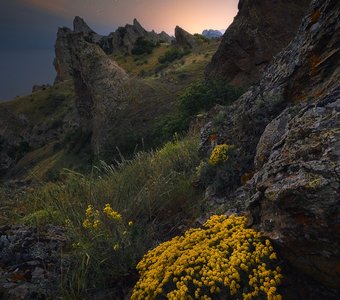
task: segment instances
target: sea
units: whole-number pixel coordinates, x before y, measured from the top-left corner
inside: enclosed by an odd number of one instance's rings
[[[32,90],[32,86],[35,84],[41,85],[42,84],[49,84],[53,83],[56,74],[53,65],[54,55],[54,49],[24,50],[5,50],[0,50],[0,101],[5,100],[12,99],[16,97],[30,94]]]

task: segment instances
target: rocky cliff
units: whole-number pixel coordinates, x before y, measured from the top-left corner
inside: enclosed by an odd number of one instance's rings
[[[161,42],[172,43],[170,42],[174,39],[164,32],[164,31],[159,34],[153,31],[149,32],[144,29],[139,22],[135,18],[132,25],[128,24],[124,27],[120,27],[114,32],[106,36],[99,35],[90,28],[83,19],[78,16],[76,16],[73,22],[73,30],[63,27],[58,29],[57,38],[55,45],[55,56],[54,65],[57,73],[56,82],[72,79],[72,71],[70,50],[70,46],[68,42],[69,38],[73,36],[72,33],[77,33],[81,35],[86,42],[100,46],[106,54],[119,53],[127,53],[131,54],[131,51],[137,39],[141,37],[154,43]]]
[[[197,46],[198,42],[194,36],[178,26],[176,26],[175,31],[175,39],[176,45],[180,46],[179,47],[191,49]]]
[[[131,54],[131,50],[132,50],[137,39],[141,37],[147,40],[155,43],[162,42],[171,43],[172,39],[169,35],[164,32],[164,31],[159,34],[153,31],[149,32],[145,30],[137,20],[138,19],[134,19],[132,25],[128,24],[124,27],[120,27],[114,32],[110,34],[106,37],[103,37],[99,43],[102,48],[107,54],[116,53],[127,53]]]
[[[241,0],[238,5],[239,11],[233,22],[226,31],[220,46],[206,70],[206,75],[209,77],[223,76],[234,85],[239,86],[248,86],[256,82],[261,76],[266,66],[276,54],[292,40],[310,1],[311,0],[292,1],[278,0],[280,1],[264,0]]]
[[[302,297],[314,299],[338,299],[340,286],[338,262],[339,252],[339,196],[340,182],[339,178],[340,162],[339,144],[340,138],[340,69],[339,65],[340,53],[340,2],[335,0],[313,0],[295,38],[271,63],[258,85],[251,88],[232,106],[212,111],[209,119],[202,131],[202,153],[210,153],[212,145],[225,143],[234,145],[237,156],[234,175],[240,183],[243,174],[255,172],[253,178],[235,192],[235,185],[225,193],[225,208],[248,212],[254,226],[259,228],[272,238],[284,259],[290,264],[298,276],[308,278],[309,282],[309,289],[294,287],[294,300]],[[225,116],[219,127],[213,126],[213,120],[217,113],[221,113]]]
[[[68,42],[71,56],[72,68],[72,73],[75,85],[76,97],[76,105],[80,118],[82,130],[92,133],[92,148],[95,153],[99,153],[106,141],[107,135],[110,126],[110,122],[116,113],[124,108],[127,104],[124,86],[128,83],[128,77],[125,71],[109,58],[99,46],[85,41],[81,33],[74,33],[68,37]]]

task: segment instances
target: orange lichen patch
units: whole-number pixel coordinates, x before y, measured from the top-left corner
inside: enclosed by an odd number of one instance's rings
[[[318,73],[318,68],[320,64],[321,60],[320,56],[313,54],[309,59],[309,63],[310,67],[311,75],[314,76]]]
[[[241,184],[243,185],[247,183],[253,176],[254,175],[254,171],[249,171],[251,172],[247,172],[241,176]]]
[[[297,224],[304,225],[310,225],[315,223],[315,219],[307,217],[308,216],[301,214],[299,214],[294,217],[294,218]]]
[[[321,15],[320,10],[316,10],[310,15],[310,19],[312,23],[313,24],[317,22],[318,22],[319,19]]]
[[[215,132],[215,134],[211,134],[208,139],[209,142],[213,142],[217,141],[218,136]]]

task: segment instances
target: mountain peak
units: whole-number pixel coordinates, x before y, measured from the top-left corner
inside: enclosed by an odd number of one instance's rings
[[[73,28],[75,32],[91,33],[94,32],[81,17],[77,16],[76,16],[73,21]]]

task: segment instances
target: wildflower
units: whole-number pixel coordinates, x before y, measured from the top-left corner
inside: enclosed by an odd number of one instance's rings
[[[233,146],[225,144],[220,144],[222,145],[217,145],[213,150],[209,159],[209,163],[212,165],[216,165],[220,163],[222,163],[228,160],[228,154],[230,150]]]
[[[212,216],[201,228],[188,230],[182,237],[176,237],[160,245],[147,253],[137,266],[139,272],[141,276],[134,289],[131,300],[140,299],[157,298],[161,291],[170,299],[191,299],[195,298],[206,299],[216,298],[219,293],[227,294],[238,299],[241,294],[244,299],[262,298],[273,299],[281,299],[276,288],[280,283],[281,275],[278,268],[272,268],[264,262],[272,255],[271,264],[276,260],[270,241],[262,238],[260,233],[246,227],[246,218],[233,216]],[[241,276],[245,271],[247,276]]]
[[[110,205],[111,204],[106,204],[103,210],[104,213],[109,217],[117,221],[120,221],[122,218],[121,214],[120,214],[112,209]]]

